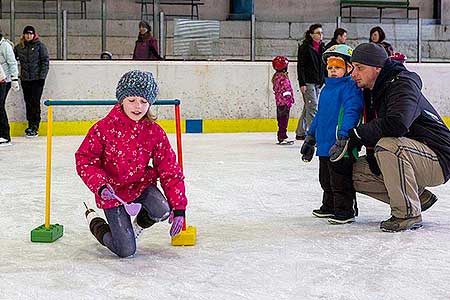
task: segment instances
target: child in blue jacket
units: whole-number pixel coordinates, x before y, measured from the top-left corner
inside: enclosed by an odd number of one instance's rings
[[[349,130],[353,128],[359,123],[363,109],[363,97],[362,92],[351,78],[352,67],[350,63],[352,48],[346,45],[341,44],[330,47],[322,56],[327,66],[328,76],[325,80],[325,85],[320,95],[317,113],[311,125],[301,149],[302,159],[307,162],[311,161],[317,144],[317,156],[319,156],[319,179],[323,192],[322,206],[318,209],[313,210],[313,215],[320,218],[327,218],[331,224],[342,224],[354,222],[357,214],[355,191],[353,187],[352,177],[353,157],[345,157],[338,161],[329,155],[331,147],[340,147],[341,141],[348,137]],[[352,154],[357,155],[356,148]]]

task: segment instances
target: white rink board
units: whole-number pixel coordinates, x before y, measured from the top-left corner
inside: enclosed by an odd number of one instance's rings
[[[450,299],[450,255],[450,185],[430,189],[439,197],[439,201],[423,215],[424,227],[416,231],[400,233],[384,233],[379,230],[379,222],[389,217],[389,206],[364,196],[358,196],[360,214],[356,223],[340,226],[328,225],[326,221],[312,217],[311,212],[321,204],[321,191],[318,181],[318,162],[316,157],[309,165],[300,161],[298,142],[291,146],[275,145],[276,133],[252,134],[183,134],[184,158],[188,200],[188,224],[197,226],[198,240],[194,247],[172,247],[169,243],[169,224],[157,224],[145,232],[139,241],[136,257],[129,259],[119,259],[97,243],[85,224],[83,200],[93,204],[93,196],[77,176],[74,166],[74,154],[83,137],[54,137],[51,223],[64,224],[65,233],[61,239],[51,244],[30,243],[30,231],[44,222],[45,187],[45,136],[36,139],[14,138],[12,147],[0,148],[0,164],[4,170],[0,173],[2,210],[0,244],[0,299],[291,299],[331,299],[344,300],[403,299],[407,300]],[[173,145],[176,137],[169,135]]]

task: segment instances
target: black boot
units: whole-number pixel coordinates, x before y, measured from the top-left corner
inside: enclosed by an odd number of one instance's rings
[[[136,218],[136,223],[141,227],[145,229],[146,228],[148,228],[156,223],[157,222],[153,220],[148,216],[148,212],[142,207]]]
[[[91,232],[98,241],[104,246],[105,246],[103,239],[104,235],[108,232],[110,232],[110,228],[109,226],[104,219],[98,216],[96,212],[92,209],[88,208],[86,204],[85,203],[86,209],[85,215]]]

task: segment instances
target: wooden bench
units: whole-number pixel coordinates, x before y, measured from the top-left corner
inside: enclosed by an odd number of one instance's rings
[[[419,7],[410,7],[410,0],[396,1],[388,1],[360,0],[340,0],[340,16],[343,17],[343,9],[348,8],[349,14],[347,17],[351,23],[352,18],[357,18],[352,16],[352,8],[354,7],[377,8],[379,11],[379,20],[381,24],[382,19],[382,15],[383,9],[402,9],[406,10],[406,19],[409,19],[409,11],[413,10],[417,11],[417,18],[419,18]]]
[[[170,5],[175,6],[190,6],[191,8],[190,14],[165,14],[166,16],[179,17],[189,17],[192,19],[196,18],[198,21],[199,17],[199,11],[198,6],[205,4],[199,0],[160,0],[160,6]],[[135,2],[141,5],[141,19],[145,19],[145,17],[149,16],[153,16],[154,12],[154,0],[140,0]],[[148,11],[147,5],[150,5],[152,9],[150,14]]]
[[[43,18],[44,19],[45,19],[47,14],[56,14],[56,4],[57,0],[21,0],[15,2],[16,8],[15,14],[41,14]],[[17,7],[19,3],[23,3],[24,2],[42,2],[42,11],[23,11],[17,10]],[[67,12],[70,14],[79,14],[82,19],[86,19],[87,15],[86,2],[90,2],[92,0],[62,0],[62,3],[67,2],[79,2],[80,4],[80,11],[78,12]],[[55,4],[55,11],[48,11],[47,7],[45,6],[50,2],[56,3]],[[0,18],[3,11],[2,10],[2,0],[0,0]]]

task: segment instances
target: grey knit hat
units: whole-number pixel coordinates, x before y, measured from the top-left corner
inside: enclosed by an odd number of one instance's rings
[[[118,83],[116,91],[116,97],[119,102],[121,102],[127,97],[137,96],[142,97],[152,104],[156,101],[156,97],[158,93],[158,87],[156,82],[151,72],[146,72],[138,70],[134,70],[126,73],[122,76]]]
[[[373,43],[364,43],[357,46],[354,50],[351,58],[351,62],[355,62],[370,66],[377,67],[383,67],[387,60],[388,60],[388,56],[384,47],[379,44]]]

